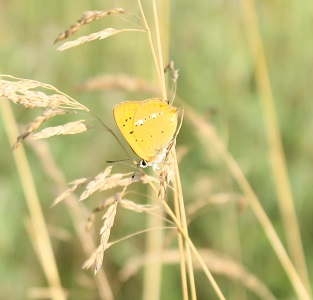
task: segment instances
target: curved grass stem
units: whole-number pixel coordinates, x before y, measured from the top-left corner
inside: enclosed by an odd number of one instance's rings
[[[261,103],[263,108],[263,115],[264,119],[266,136],[268,144],[270,161],[280,210],[282,218],[289,251],[290,255],[301,278],[304,283],[309,294],[311,293],[310,288],[310,284],[301,238],[294,202],[288,176],[287,166],[279,130],[272,90],[269,77],[266,59],[257,19],[256,12],[253,0],[242,0],[243,22],[245,26],[247,38],[251,51],[253,62],[255,66],[255,76]]]
[[[20,148],[14,151],[14,157],[24,193],[30,216],[32,228],[32,232],[34,236],[33,244],[35,245],[39,260],[49,285],[50,295],[51,299],[61,300],[66,298],[61,282],[57,266],[47,228],[34,182],[30,167],[23,147],[21,145]],[[7,101],[3,101],[2,105],[2,114],[3,120],[10,144],[14,144],[18,135],[18,130],[11,107]]]

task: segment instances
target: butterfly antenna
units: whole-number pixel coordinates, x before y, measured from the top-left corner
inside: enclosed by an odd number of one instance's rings
[[[107,160],[106,163],[112,163],[123,162],[131,160],[132,159],[128,158],[127,159],[113,160]]]
[[[129,158],[129,160],[130,160],[134,161],[131,156],[128,152],[127,150],[121,142],[117,136],[112,129],[105,124],[100,118],[91,111],[90,112],[92,115],[93,116],[102,124],[109,133],[111,133],[118,143],[122,148],[125,152]]]

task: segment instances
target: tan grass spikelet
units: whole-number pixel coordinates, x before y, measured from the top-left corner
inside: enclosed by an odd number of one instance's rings
[[[57,48],[57,50],[62,51],[72,48],[87,42],[90,42],[97,39],[104,39],[113,35],[123,32],[133,31],[142,32],[146,32],[145,30],[137,29],[121,29],[107,28],[103,30],[98,32],[93,33],[87,36],[83,36],[78,38],[75,40],[64,43],[64,44]]]
[[[238,212],[240,209],[247,201],[244,196],[239,194],[233,193],[220,193],[212,194],[214,193],[204,196],[199,199],[197,199],[188,205],[186,207],[186,213],[189,219],[191,219],[195,217],[193,216],[204,211],[203,210],[207,208],[208,207],[219,206],[227,204],[234,201],[238,208]]]
[[[104,218],[104,223],[101,229],[100,228],[101,241],[100,246],[101,246],[100,250],[97,254],[95,264],[94,270],[95,274],[97,273],[102,264],[103,260],[103,256],[104,252],[107,247],[107,245],[114,222],[116,214],[116,209],[118,204],[118,200],[116,200],[108,209],[108,210],[102,218],[103,220]]]
[[[172,76],[171,78],[173,83],[177,83],[177,82],[179,75],[179,70],[174,68],[174,63],[173,61],[169,61],[171,62],[164,68],[164,72],[166,72],[170,70],[172,72]]]
[[[133,176],[133,173],[117,173],[109,176],[104,171],[96,176],[95,179],[90,182],[87,186],[85,190],[80,197],[80,201],[84,200],[88,197],[93,193],[97,191],[103,191],[116,188],[117,187],[127,187],[135,182],[141,181],[145,184],[158,181],[154,177],[145,175],[144,173],[140,173],[139,175]],[[108,167],[111,168],[113,167]]]
[[[94,274],[96,274],[102,265],[104,253],[108,246],[108,241],[110,236],[111,230],[113,226],[116,214],[116,211],[119,200],[120,195],[116,195],[115,202],[111,205],[110,205],[107,211],[102,218],[104,221],[103,225],[100,230],[101,240],[100,245],[91,257],[84,263],[83,268],[90,268],[93,264],[94,266]]]
[[[163,200],[164,199],[168,184],[172,181],[173,181],[174,175],[174,160],[171,149],[172,149],[175,144],[175,140],[174,139],[172,143],[168,148],[164,162],[160,172],[159,180],[160,182],[160,186],[158,194],[158,199]]]
[[[88,24],[97,20],[103,17],[104,17],[117,14],[129,14],[129,12],[121,8],[115,8],[105,11],[89,11],[83,12],[83,13],[80,19],[73,25],[68,29],[60,34],[57,38],[54,43],[56,43],[65,39],[72,35],[80,29],[83,25]]]
[[[7,98],[15,103],[19,103],[28,108],[50,108],[54,109],[59,108],[65,108],[83,110],[88,111],[90,110],[86,107],[51,85],[36,81],[35,80],[23,79],[8,75],[0,75],[0,97],[4,97]],[[55,94],[49,95],[41,91],[33,90],[36,89],[43,89],[49,91],[53,91],[57,93]]]
[[[86,82],[79,86],[80,89],[90,91],[102,91],[115,89],[118,90],[124,90],[130,92],[140,92],[149,94],[153,94],[158,95],[159,91],[158,87],[143,79],[127,75],[128,74],[118,74],[114,75],[106,74],[101,76],[87,80]]]
[[[53,202],[51,206],[52,207],[56,205],[67,198],[70,195],[80,186],[86,183],[88,179],[86,178],[79,178],[81,179],[77,179],[69,183],[70,186],[71,184],[71,187],[59,195]]]
[[[85,124],[84,125],[85,120],[78,120],[80,121],[70,122],[63,125],[51,127],[48,127],[33,135],[31,139],[37,139],[48,138],[57,135],[71,135],[81,133],[91,128]]]
[[[110,174],[112,170],[112,166],[108,166],[104,171],[100,173],[92,180],[88,183],[86,188],[84,192],[81,195],[79,199],[79,201],[85,200],[88,197],[95,192],[101,189],[105,183],[106,179],[106,177]]]
[[[121,199],[120,201],[120,205],[124,207],[125,209],[132,210],[132,211],[140,213],[145,212],[150,212],[155,210],[160,209],[160,206],[144,204],[138,204],[130,200],[125,199]]]
[[[107,249],[109,245],[109,242],[106,249],[102,249],[104,248],[100,245],[93,253],[84,263],[82,267],[84,269],[88,269],[92,267],[95,263],[97,259],[97,255],[98,257],[102,251],[102,256],[103,254],[103,252]],[[96,274],[100,267],[96,270],[95,268],[94,270],[94,274]]]
[[[32,122],[27,125],[25,130],[22,134],[21,133],[17,139],[16,143],[14,144],[13,149],[15,149],[20,145],[22,141],[26,138],[34,131],[44,122],[48,120],[57,115],[62,115],[67,113],[67,111],[62,109],[45,109],[41,115],[35,118]]]
[[[97,213],[103,210],[107,207],[113,204],[115,200],[115,199],[113,196],[108,198],[103,201],[94,209],[93,210],[89,217],[88,217],[86,225],[86,230],[89,231],[92,227],[95,221],[96,217],[96,213]]]

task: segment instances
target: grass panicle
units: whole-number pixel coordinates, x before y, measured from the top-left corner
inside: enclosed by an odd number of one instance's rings
[[[84,84],[79,85],[79,89],[85,91],[102,91],[115,90],[140,93],[151,95],[159,95],[159,90],[156,86],[144,79],[139,78],[125,74],[118,74],[114,75],[110,74],[106,74],[95,78],[92,78],[83,83]]]
[[[17,78],[13,76],[7,75],[0,75],[0,97],[4,97],[16,103],[22,104],[26,108],[49,108],[53,109],[60,108],[65,108],[89,111],[89,109],[57,89],[51,85],[33,80]],[[34,89],[42,89],[47,90],[47,92],[45,93]],[[53,91],[57,93],[55,94],[49,95],[48,91]]]
[[[73,25],[68,29],[60,34],[59,35],[56,39],[54,43],[56,43],[68,38],[68,37],[72,35],[76,32],[84,25],[89,24],[99,19],[104,17],[109,16],[120,14],[128,14],[130,13],[122,8],[114,8],[106,11],[87,11],[83,13],[82,12],[82,17]]]
[[[37,129],[38,129],[40,125],[53,117],[59,115],[63,115],[67,113],[67,111],[63,109],[44,109],[43,113],[26,126],[25,131],[19,135],[16,142],[12,148],[17,149],[21,142]]]
[[[78,134],[86,131],[91,128],[89,126],[85,124],[85,120],[78,120],[80,121],[70,122],[63,125],[51,127],[48,127],[33,135],[32,138],[34,139],[38,139],[47,138],[58,135],[69,135]]]
[[[78,46],[84,43],[90,42],[98,39],[101,40],[120,33],[125,32],[129,32],[133,31],[140,32],[145,32],[144,30],[138,29],[121,29],[107,28],[105,29],[91,34],[87,36],[83,36],[75,40],[64,43],[64,44],[57,48],[57,50],[62,51]]]

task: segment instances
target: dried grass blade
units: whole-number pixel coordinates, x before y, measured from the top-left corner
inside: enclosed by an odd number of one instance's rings
[[[106,74],[95,78],[93,78],[87,81],[80,86],[80,89],[90,91],[102,91],[115,89],[120,90],[125,90],[129,92],[140,92],[149,94],[153,94],[157,95],[159,93],[159,89],[154,85],[153,85],[146,80],[139,78],[134,77],[124,74],[118,74],[114,75]]]
[[[80,178],[82,179],[78,179],[73,181],[72,182],[68,184],[73,186],[71,187],[59,195],[53,202],[51,206],[52,207],[56,205],[67,198],[68,196],[80,186],[84,184],[88,179],[86,178]]]
[[[37,139],[48,138],[57,135],[71,135],[81,133],[90,129],[90,127],[84,124],[85,120],[78,120],[80,121],[70,122],[68,123],[63,125],[51,127],[48,127],[37,133],[32,136],[32,139]]]
[[[48,107],[54,109],[59,107],[64,108],[76,109],[88,111],[90,110],[72,98],[51,85],[36,81],[35,80],[23,79],[8,75],[0,75],[0,97],[4,97],[7,98],[15,103],[19,103],[28,108],[44,108]],[[35,91],[32,89],[37,89],[39,88],[44,89],[58,93],[50,95],[40,91]]]
[[[109,166],[102,172],[95,177],[95,179],[89,182],[85,190],[81,195],[79,201],[81,201],[85,199],[95,192],[102,189],[102,188],[106,181],[106,177],[111,173],[112,167],[113,166]]]
[[[148,176],[144,173],[133,177],[133,173],[127,173],[123,174],[117,173],[107,178],[103,185],[100,189],[100,191],[111,189],[118,187],[126,187],[135,182],[137,182],[141,181],[145,184],[153,182],[159,182],[154,177],[150,176]]]
[[[113,204],[116,199],[113,196],[108,198],[103,201],[94,209],[93,210],[89,217],[88,217],[86,225],[86,230],[89,231],[92,227],[95,221],[95,217],[97,212],[99,212],[103,210],[107,207]]]
[[[108,209],[104,216],[103,215],[104,223],[100,230],[101,238],[101,243],[94,254],[86,261],[83,267],[85,268],[89,268],[90,267],[94,264],[94,274],[96,274],[102,265],[104,253],[108,246],[108,242],[110,235],[111,229],[113,226],[115,218],[117,205],[118,205],[118,201],[115,201]]]
[[[146,32],[145,30],[135,29],[121,29],[107,28],[103,30],[98,32],[93,33],[87,36],[83,36],[75,40],[67,42],[60,46],[57,50],[62,51],[71,48],[75,47],[84,43],[92,41],[98,39],[104,39],[113,35],[123,32],[133,31],[142,32]]]
[[[43,113],[26,126],[26,130],[22,134],[21,133],[17,139],[16,143],[14,144],[13,149],[16,149],[26,137],[27,137],[34,131],[44,122],[53,117],[57,115],[62,115],[67,113],[67,111],[62,109],[45,109]]]
[[[72,35],[82,27],[83,25],[88,24],[97,20],[103,17],[118,14],[129,14],[129,12],[121,8],[115,8],[105,11],[87,11],[83,13],[81,17],[77,22],[68,29],[60,34],[57,38],[54,43],[56,43],[65,39]]]
[[[144,212],[150,212],[155,210],[160,209],[160,206],[149,205],[139,204],[138,204],[130,200],[125,199],[121,199],[120,202],[121,205],[126,209],[128,209],[137,212],[141,213]]]

